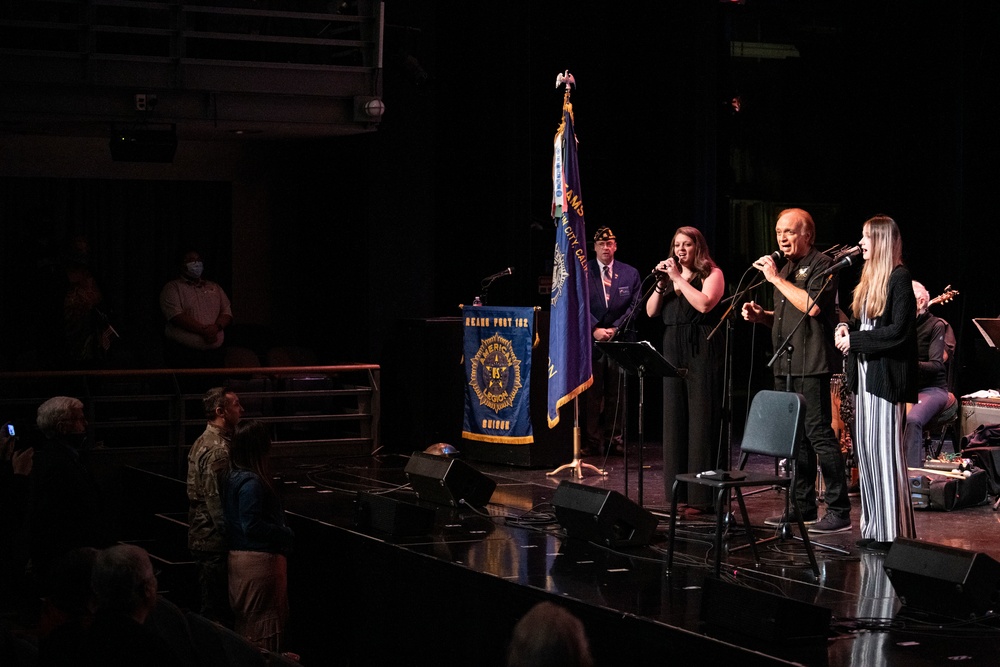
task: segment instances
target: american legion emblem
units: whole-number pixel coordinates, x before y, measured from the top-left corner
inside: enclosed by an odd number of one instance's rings
[[[512,343],[497,333],[489,338],[482,340],[479,349],[471,361],[471,376],[470,385],[474,390],[481,404],[486,406],[497,412],[504,408],[511,407],[517,394],[522,387],[521,374],[521,360],[517,358]]]
[[[566,256],[557,245],[555,250],[551,291],[551,303],[553,306],[557,303],[568,278],[568,272],[566,264]]]

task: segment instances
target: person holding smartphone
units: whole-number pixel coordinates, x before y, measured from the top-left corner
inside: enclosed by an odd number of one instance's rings
[[[24,534],[25,520],[30,489],[29,476],[33,466],[34,449],[30,447],[20,447],[14,424],[7,421],[0,431],[0,596],[8,599],[12,588],[22,577],[27,559],[27,548]]]

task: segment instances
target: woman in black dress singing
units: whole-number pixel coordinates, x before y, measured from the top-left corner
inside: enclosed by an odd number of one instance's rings
[[[703,235],[694,227],[685,226],[677,229],[671,243],[671,257],[659,263],[654,270],[659,279],[645,307],[650,318],[660,315],[665,326],[662,354],[673,366],[687,370],[686,378],[664,377],[663,432],[663,468],[666,497],[670,499],[675,476],[680,473],[698,472],[719,467],[717,447],[722,403],[723,339],[719,337],[706,338],[721,317],[720,301],[725,291],[724,275],[711,258]],[[712,510],[711,489],[698,485],[684,485],[678,500],[686,503],[691,514]]]
[[[848,385],[855,395],[855,451],[858,464],[861,499],[861,539],[857,546],[876,551],[886,551],[896,536],[915,538],[914,519],[902,436],[905,425],[905,403],[918,401],[918,354],[916,328],[916,302],[909,271],[902,265],[902,242],[897,224],[887,216],[876,216],[865,222],[860,246],[866,262],[853,296],[851,324],[839,324],[835,331],[835,343],[842,352],[849,355],[846,371]]]

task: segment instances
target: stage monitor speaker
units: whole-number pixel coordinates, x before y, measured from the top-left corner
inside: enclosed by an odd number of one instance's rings
[[[496,486],[494,481],[457,459],[414,451],[404,469],[407,479],[420,500],[458,507],[463,500],[468,505],[475,507],[485,506],[491,498]]]
[[[658,523],[655,516],[617,492],[570,482],[562,481],[555,491],[553,498],[557,520],[566,531],[568,536],[604,544],[614,547],[648,545]]]
[[[381,494],[358,492],[355,502],[355,526],[364,529],[372,529],[396,537],[404,537],[425,535],[431,532],[434,525],[435,513],[432,508],[409,503]]]
[[[966,619],[982,616],[991,611],[1000,611],[1000,563],[983,553],[898,537],[890,547],[883,566],[901,603],[906,607],[958,619]]]
[[[768,642],[777,641],[785,642],[819,639],[825,642],[829,636],[832,613],[830,609],[715,578],[706,577],[703,583],[701,609],[701,619],[704,623],[726,629],[736,633]]]

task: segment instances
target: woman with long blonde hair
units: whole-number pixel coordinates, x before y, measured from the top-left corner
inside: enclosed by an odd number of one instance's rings
[[[834,342],[842,352],[849,355],[846,371],[848,385],[855,395],[855,452],[858,464],[861,495],[861,548],[885,552],[897,536],[914,538],[915,531],[903,438],[905,423],[905,403],[917,401],[918,358],[916,328],[916,303],[910,274],[902,262],[902,242],[898,226],[892,218],[880,214],[865,222],[860,243],[865,264],[852,301],[853,318],[849,324],[838,325]]]

